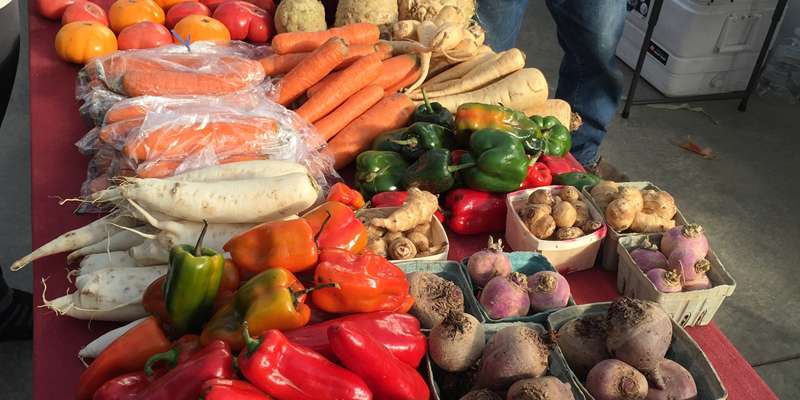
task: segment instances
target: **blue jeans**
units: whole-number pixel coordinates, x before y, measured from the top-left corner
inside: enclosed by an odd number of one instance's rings
[[[606,128],[615,115],[622,90],[622,76],[616,65],[615,50],[622,34],[626,12],[626,0],[546,0],[547,6],[557,26],[558,40],[565,54],[560,67],[556,97],[568,101],[572,107],[583,119],[583,125],[573,136],[572,154],[584,165],[589,166],[599,160],[598,148],[606,134]],[[486,42],[496,51],[506,50],[514,46],[521,26],[528,0],[478,0],[478,18],[486,29]]]

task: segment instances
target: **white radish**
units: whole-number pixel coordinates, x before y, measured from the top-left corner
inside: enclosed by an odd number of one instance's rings
[[[97,254],[127,250],[134,246],[142,243],[144,239],[141,235],[127,230],[122,230],[101,241],[74,251],[67,256],[68,263],[81,257]],[[144,233],[153,233],[154,229],[144,226],[131,228]]]
[[[78,356],[82,361],[87,358],[91,359],[96,358],[112,343],[127,332],[148,318],[144,317],[136,320],[125,325],[107,332],[94,340],[79,350]]]
[[[137,265],[143,266],[147,266],[164,264],[169,262],[169,248],[165,247],[162,243],[154,239],[148,239],[141,244],[130,249],[128,253],[130,257],[134,260]]]
[[[320,188],[312,176],[305,173],[293,173],[276,177],[202,183],[196,182],[180,182],[158,179],[127,178],[125,183],[120,186],[120,195],[125,199],[134,201],[145,209],[162,213],[181,219],[198,222],[206,220],[210,223],[253,223],[282,218],[301,212],[314,204],[318,197]]]
[[[11,271],[17,271],[33,261],[47,256],[78,249],[99,242],[120,229],[111,223],[122,226],[136,226],[139,222],[131,217],[114,213],[106,216],[80,228],[65,233],[36,249],[31,253],[16,261],[11,266]]]
[[[293,173],[308,173],[308,169],[304,166],[294,162],[275,160],[252,160],[218,165],[194,170],[172,176],[164,179],[178,181],[209,182],[231,180],[266,178],[285,175]]]
[[[114,251],[114,252],[94,254],[85,257],[80,261],[78,275],[80,276],[92,274],[100,270],[115,267],[133,268],[137,266],[133,258],[129,255],[127,251]]]

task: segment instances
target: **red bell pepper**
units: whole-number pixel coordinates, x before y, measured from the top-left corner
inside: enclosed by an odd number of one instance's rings
[[[183,363],[178,365],[141,391],[137,399],[145,400],[195,400],[200,396],[203,383],[208,380],[216,378],[230,378],[236,375],[233,369],[233,358],[230,348],[224,341],[215,340],[196,352]]]
[[[528,170],[528,175],[522,183],[519,189],[525,189],[546,186],[550,185],[552,182],[552,175],[549,168],[544,163],[538,162],[534,162],[529,165]]]
[[[202,387],[200,400],[272,400],[272,397],[268,396],[251,384],[245,381],[229,379],[216,378],[205,382]]]
[[[497,232],[505,229],[505,223],[507,208],[504,195],[486,192],[465,188],[459,188],[449,192],[445,199],[445,208],[449,210],[448,227],[455,233],[468,235]]]
[[[380,343],[392,353],[398,359],[411,366],[416,368],[426,353],[427,342],[425,337],[420,331],[420,323],[416,318],[408,314],[387,312],[366,313],[354,314],[326,321],[285,332],[285,336],[294,344],[301,345],[321,354],[328,359],[335,360],[335,355],[330,345],[327,332],[329,327],[342,323],[346,323],[368,333],[371,338]]]
[[[293,344],[279,330],[268,330],[260,340],[250,338],[246,323],[243,329],[246,347],[239,355],[238,360],[239,369],[243,376],[259,389],[274,397],[283,400],[347,399],[358,400],[372,400],[372,393],[362,379],[355,374],[331,362],[319,354],[304,347]]]
[[[348,206],[354,210],[357,210],[361,208],[365,205],[365,200],[360,192],[351,188],[343,182],[337,182],[330,189],[326,201],[338,201]]]
[[[119,376],[108,381],[101,386],[94,394],[92,400],[136,400],[141,391],[151,383],[146,373],[142,371],[138,371]]]
[[[155,374],[154,366],[162,362],[170,369],[185,362],[202,349],[199,335],[188,334],[190,335],[185,335],[174,341],[171,349],[165,352],[157,354],[149,358],[145,364],[144,371],[147,375],[151,376]]]
[[[582,165],[573,157],[571,153],[567,153],[563,156],[559,157],[543,155],[537,160],[543,163],[550,169],[552,176],[573,172],[586,172]]]
[[[311,227],[316,238],[317,248],[322,249],[335,248],[349,250],[359,254],[366,247],[368,240],[367,230],[362,223],[356,216],[354,211],[343,203],[336,201],[327,201],[302,215]]]
[[[371,199],[371,206],[376,208],[379,207],[400,207],[409,195],[406,191],[394,191],[390,192],[381,192],[374,195]],[[444,215],[440,211],[436,211],[434,215],[440,222],[444,222]]]
[[[390,400],[428,400],[430,393],[425,381],[416,369],[399,360],[386,348],[367,334],[348,322],[339,324],[331,326],[328,330],[328,336],[332,350],[343,365],[358,375],[365,381],[376,398]]]

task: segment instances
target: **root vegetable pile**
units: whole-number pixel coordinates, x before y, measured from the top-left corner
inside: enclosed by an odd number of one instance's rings
[[[531,193],[526,204],[516,211],[527,228],[536,238],[544,240],[569,240],[578,238],[595,231],[602,226],[601,222],[593,219],[587,205],[577,189],[572,186],[567,186],[554,193],[547,189],[539,189]]]
[[[650,189],[640,190],[630,186],[624,186],[612,181],[602,181],[590,189],[590,193],[595,204],[604,212],[607,225],[618,232],[656,233],[667,231],[675,226],[674,218],[677,212],[675,200],[669,193]]]

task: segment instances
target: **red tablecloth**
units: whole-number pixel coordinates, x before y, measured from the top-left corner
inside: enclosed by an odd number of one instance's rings
[[[58,206],[58,198],[75,197],[85,176],[86,160],[72,145],[87,129],[79,117],[77,105],[73,99],[75,76],[78,68],[58,60],[53,49],[53,39],[59,23],[44,20],[31,11],[30,28],[31,169],[32,183],[32,218],[33,246],[37,247],[66,231],[87,224],[93,217],[73,215],[71,206]],[[37,308],[35,315],[33,364],[34,368],[34,399],[43,400],[73,399],[78,378],[84,367],[77,358],[79,348],[117,324],[80,321],[65,317],[60,317],[43,308]],[[718,372],[732,400],[768,400],[777,398],[713,322],[707,327],[690,328],[689,332],[705,352]],[[597,268],[567,276],[577,303],[605,301],[618,296],[613,275]],[[42,304],[43,278],[47,278],[48,299],[62,295],[68,290],[64,255],[58,255],[36,262],[34,273],[34,288],[37,305]],[[451,239],[450,259],[459,260],[480,248],[487,242],[485,237],[462,237],[454,235]]]

